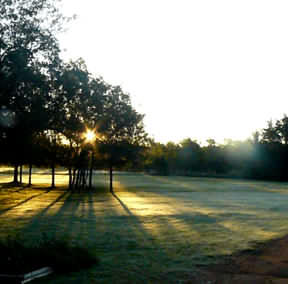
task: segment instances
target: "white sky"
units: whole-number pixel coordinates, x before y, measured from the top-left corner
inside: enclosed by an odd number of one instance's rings
[[[204,141],[208,138],[213,138],[218,142],[222,142],[224,138],[247,139],[253,131],[265,127],[269,119],[280,119],[288,110],[288,1],[243,0],[233,1],[201,0],[197,1],[187,0],[63,0],[63,7],[66,14],[77,13],[78,19],[71,23],[68,32],[60,37],[61,47],[67,49],[63,56],[67,59],[84,58],[89,69],[93,74],[102,76],[107,82],[121,86],[125,92],[130,93],[134,107],[146,115],[145,120],[146,130],[158,141],[163,142],[172,141],[176,142],[188,137]]]

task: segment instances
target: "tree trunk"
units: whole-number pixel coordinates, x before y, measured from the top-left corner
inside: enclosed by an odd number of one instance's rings
[[[55,188],[55,165],[56,164],[52,163],[52,174],[51,172],[52,176],[52,179],[51,188]]]
[[[31,186],[32,184],[32,163],[29,163],[29,174],[28,185]]]
[[[23,166],[21,163],[20,168],[20,184],[22,184],[22,180],[23,170]]]
[[[110,184],[110,193],[113,193],[113,168],[111,163],[109,169]]]
[[[89,176],[89,172],[88,168],[84,170],[84,185],[83,183],[84,187],[87,187],[88,186],[87,181]]]
[[[85,169],[81,169],[80,172],[80,187],[83,189],[85,186]]]
[[[72,169],[69,165],[69,170],[68,168],[69,174],[69,190],[73,189],[72,188]]]
[[[75,187],[78,188],[79,186],[79,181],[80,177],[79,170],[80,172],[79,168],[76,172],[76,174]]]
[[[18,164],[15,164],[14,167],[14,176],[13,183],[16,183],[17,185],[18,181]]]
[[[74,189],[76,182],[76,177],[77,171],[74,167],[73,171],[72,184],[72,189]]]

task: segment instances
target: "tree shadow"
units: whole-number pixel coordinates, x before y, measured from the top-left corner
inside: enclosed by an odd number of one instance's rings
[[[112,195],[120,204],[125,211],[127,213],[131,216],[134,216],[136,218],[125,204],[116,194],[117,193],[113,192]]]
[[[69,191],[65,191],[60,195],[53,201],[44,209],[38,214],[35,216],[33,217],[40,217],[45,215],[48,210],[52,207],[58,202],[66,196],[72,193]],[[48,192],[51,190],[47,191]]]
[[[29,187],[28,185],[12,182],[8,182],[6,183],[0,183],[0,190],[6,189],[10,190],[12,189],[16,189],[10,192],[19,192],[24,189]]]
[[[26,203],[39,196],[49,192],[49,190],[45,191],[47,192],[42,192],[38,194],[31,196],[28,198],[10,207],[0,210],[0,215],[1,215],[13,209]]]
[[[150,242],[150,247],[153,247],[157,249],[161,254],[166,256],[167,258],[167,254],[164,248],[164,247],[161,246],[160,242],[157,242],[156,238],[145,229],[143,225],[144,220],[141,220],[141,217],[137,217],[120,198],[115,192],[111,194],[115,200],[116,199],[123,209],[128,215],[130,217],[127,219],[135,228],[137,225],[137,234],[140,233],[142,237],[141,238],[146,241]],[[143,245],[142,243],[140,246]]]
[[[198,222],[208,227],[217,225],[217,220],[205,214],[196,213],[192,216],[187,216],[182,212],[175,212],[169,215],[160,215],[154,214],[152,218],[148,215],[138,215],[138,210],[134,211],[133,200],[122,198],[123,191],[112,194],[94,191],[81,193],[66,191],[62,193],[57,192],[57,196],[49,194],[50,200],[43,196],[41,200],[41,210],[31,217],[19,231],[27,238],[37,242],[43,232],[65,239],[72,242],[76,242],[96,252],[100,252],[103,259],[103,265],[94,269],[96,275],[108,280],[112,271],[120,277],[138,277],[144,283],[150,283],[152,278],[155,283],[161,283],[161,279],[157,271],[159,266],[164,272],[167,267],[172,271],[183,267],[187,269],[191,268],[193,262],[184,264],[185,259],[191,260],[192,253],[202,254],[202,250],[197,248],[198,243],[193,246],[193,242],[179,238],[177,224],[186,224],[185,233],[180,232],[180,236],[191,237],[187,232]],[[168,278],[162,283],[170,283]],[[127,273],[123,270],[123,266],[127,268]],[[78,283],[87,283],[80,279]],[[141,198],[136,200],[141,203]]]

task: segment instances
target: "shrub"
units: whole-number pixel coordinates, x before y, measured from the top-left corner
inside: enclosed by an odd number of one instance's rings
[[[38,245],[26,245],[24,241],[18,238],[8,238],[4,241],[0,241],[0,273],[5,274],[23,274],[44,267],[52,267],[54,271],[60,273],[80,270],[81,269],[88,268],[99,263],[98,258],[86,249],[75,245],[70,245],[66,240],[58,240],[54,238],[48,238],[44,234]]]

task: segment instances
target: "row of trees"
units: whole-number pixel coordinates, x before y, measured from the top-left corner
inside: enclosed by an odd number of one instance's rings
[[[151,147],[147,148],[146,152],[141,164],[142,169],[159,174],[199,175],[214,176],[228,176],[263,179],[287,180],[288,160],[288,119],[285,114],[284,117],[275,122],[269,121],[267,127],[260,131],[256,131],[252,136],[252,138],[245,141],[238,141],[226,140],[224,144],[216,144],[215,140],[211,139],[207,139],[207,146],[201,146],[196,140],[186,139],[177,144],[170,142],[166,144],[151,141]]]
[[[0,163],[14,165],[14,182],[19,183],[19,167],[21,173],[22,165],[29,165],[29,183],[31,183],[31,173],[32,165],[43,166],[50,166],[52,170],[52,178],[51,185],[55,188],[55,165],[62,165],[69,169],[69,188],[91,186],[92,170],[100,160],[102,165],[110,168],[112,189],[112,172],[113,166],[127,161],[130,156],[135,154],[145,144],[146,136],[142,122],[143,116],[135,111],[131,104],[129,95],[124,93],[119,86],[113,86],[104,81],[102,77],[93,77],[88,71],[84,62],[80,59],[74,62],[63,62],[60,57],[60,50],[56,34],[63,29],[63,25],[68,19],[63,16],[56,7],[56,2],[52,0],[1,0],[0,13],[0,144],[1,153]],[[87,129],[91,129],[99,136],[88,145],[83,134]]]
[[[1,152],[0,163],[14,165],[14,183],[21,182],[22,165],[29,165],[29,183],[32,183],[32,165],[51,167],[52,178],[51,185],[55,188],[55,168],[58,164],[69,169],[69,188],[91,187],[93,168],[108,168],[110,173],[110,188],[112,192],[112,176],[114,167],[138,168],[162,174],[182,174],[233,175],[257,178],[286,179],[288,149],[288,118],[285,116],[274,124],[270,120],[267,127],[260,132],[256,132],[251,140],[243,142],[228,141],[223,145],[217,145],[213,138],[207,141],[208,145],[202,148],[198,142],[187,138],[178,144],[170,142],[165,145],[152,141],[148,142],[143,126],[143,116],[132,107],[129,95],[124,93],[120,86],[112,86],[99,77],[93,77],[88,71],[84,61],[80,59],[73,62],[63,62],[59,56],[60,50],[56,35],[68,20],[57,9],[55,0],[1,0],[0,11],[0,145]],[[84,133],[90,128],[96,135],[95,139],[87,144]]]

